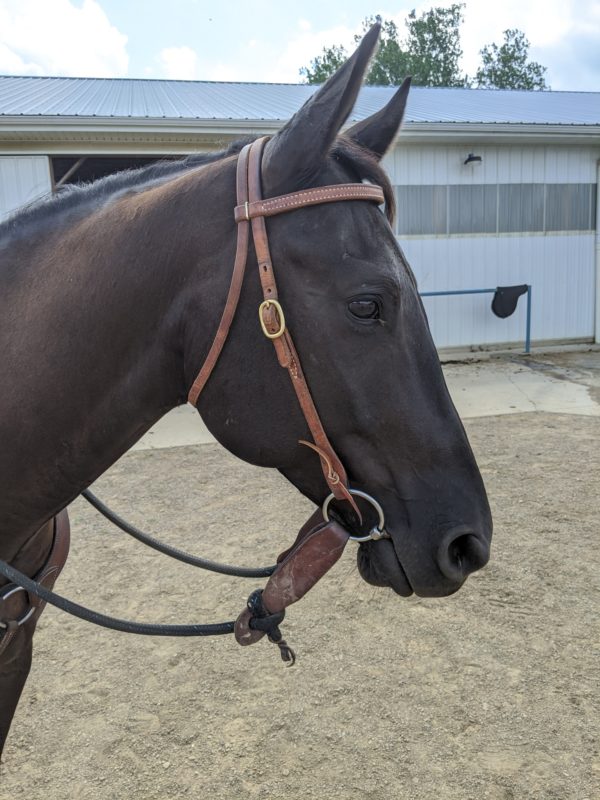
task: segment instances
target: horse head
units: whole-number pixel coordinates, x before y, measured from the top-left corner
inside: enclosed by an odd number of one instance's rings
[[[377,24],[367,33],[357,51],[266,145],[262,162],[262,194],[267,198],[308,188],[361,181],[381,185],[386,199],[385,214],[373,203],[357,200],[304,207],[266,220],[270,249],[277,277],[280,298],[314,402],[328,436],[347,471],[350,486],[366,491],[382,505],[390,538],[361,544],[358,556],[360,574],[371,584],[390,587],[401,595],[439,596],[455,592],[471,572],[487,563],[492,526],[485,489],[463,427],[448,392],[413,274],[392,231],[393,193],[379,162],[393,141],[402,121],[410,84],[406,80],[386,107],[340,135],[340,130],[352,110],[379,33]],[[328,493],[317,455],[299,442],[311,438],[286,372],[280,368],[270,342],[262,335],[256,312],[262,299],[253,251],[239,306],[223,356],[197,405],[209,429],[225,447],[248,462],[279,469],[303,494],[319,505]],[[359,514],[345,501],[335,501],[332,513],[351,530],[371,529],[376,522],[370,505],[361,505]]]

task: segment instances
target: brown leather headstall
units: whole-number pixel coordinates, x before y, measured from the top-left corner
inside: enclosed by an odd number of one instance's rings
[[[237,205],[234,210],[234,217],[238,225],[237,247],[232,278],[223,314],[214,340],[207,357],[189,392],[188,400],[194,407],[217,362],[228,335],[238,305],[247,260],[249,229],[251,225],[264,299],[259,308],[259,320],[264,334],[273,342],[280,365],[287,369],[302,410],[313,438],[313,443],[300,439],[300,443],[310,447],[319,455],[324,476],[331,493],[338,499],[348,501],[360,516],[359,511],[349,490],[347,475],[342,463],[328,439],[317,411],[290,332],[286,325],[284,312],[277,289],[264,218],[293,211],[303,207],[332,202],[365,200],[381,204],[384,200],[382,188],[370,184],[350,183],[313,188],[266,199],[262,199],[261,172],[262,152],[268,137],[263,137],[244,147],[239,156],[237,170]]]
[[[233,212],[238,226],[237,247],[232,278],[224,310],[215,338],[204,363],[189,392],[188,400],[194,407],[218,360],[228,335],[239,301],[247,259],[250,226],[252,233],[263,296],[259,309],[259,321],[264,335],[272,341],[280,365],[287,370],[303,413],[313,438],[312,442],[299,440],[318,454],[326,483],[335,498],[349,502],[360,518],[360,512],[349,489],[347,474],[327,436],[315,405],[285,318],[284,312],[277,288],[264,218],[323,203],[364,200],[380,204],[385,201],[382,189],[374,185],[355,183],[333,185],[304,190],[267,199],[262,198],[261,173],[262,152],[268,138],[261,138],[244,147],[240,153],[237,168],[237,205]],[[263,590],[258,590],[251,595],[247,607],[235,622],[235,637],[241,645],[252,644],[267,634],[270,640],[278,644],[283,659],[291,665],[295,659],[294,653],[281,636],[278,626],[283,618],[286,607],[300,599],[339,559],[349,538],[349,533],[337,523],[323,518],[322,512],[318,509],[300,531],[295,544],[278,559],[278,566]]]

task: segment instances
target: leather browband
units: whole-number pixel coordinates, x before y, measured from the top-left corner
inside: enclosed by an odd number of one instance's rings
[[[235,220],[238,224],[237,250],[231,282],[221,321],[207,357],[188,394],[189,401],[194,407],[217,362],[229,332],[238,305],[247,259],[250,224],[252,230],[264,300],[260,308],[260,320],[265,335],[273,341],[280,365],[287,368],[300,405],[315,443],[301,441],[318,453],[326,482],[336,498],[347,500],[361,516],[347,486],[347,475],[324,430],[313,400],[289,331],[286,327],[278,297],[264,218],[317,204],[353,200],[365,200],[382,204],[385,197],[381,188],[370,184],[352,183],[333,185],[304,190],[262,200],[261,175],[262,150],[268,138],[264,137],[245,146],[239,154],[237,173],[237,205],[234,211]]]
[[[303,190],[293,193],[281,195],[273,198],[256,200],[245,204],[236,206],[234,210],[234,218],[237,223],[260,216],[267,217],[295,210],[303,207],[344,200],[369,200],[381,204],[385,201],[382,189],[378,186],[367,184],[348,183]]]

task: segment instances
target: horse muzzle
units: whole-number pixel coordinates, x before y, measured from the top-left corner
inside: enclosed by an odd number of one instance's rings
[[[405,536],[391,535],[391,540],[367,542],[361,545],[357,557],[359,571],[364,580],[375,586],[387,586],[401,596],[409,596],[413,593],[425,597],[438,597],[451,595],[460,589],[469,575],[485,566],[489,559],[490,550],[489,541],[485,535],[465,526],[461,525],[447,530],[436,543],[426,542],[421,548],[412,541],[408,544]]]

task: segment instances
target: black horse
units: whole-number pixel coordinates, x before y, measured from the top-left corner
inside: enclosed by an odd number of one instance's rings
[[[239,146],[218,155],[199,156],[106,178],[88,187],[74,189],[20,213],[0,226],[0,375],[0,558],[31,576],[44,564],[52,539],[51,520],[136,442],[165,413],[183,402],[209,350],[225,304],[236,247],[235,198]],[[359,548],[359,570],[368,583],[390,587],[400,595],[443,596],[458,590],[469,573],[487,563],[492,523],[484,487],[464,430],[447,391],[414,278],[384,213],[374,204],[359,199],[299,209],[267,220],[271,252],[278,269],[279,291],[314,401],[329,437],[346,468],[350,485],[364,488],[383,505],[391,538],[368,542]],[[306,496],[320,505],[328,491],[316,453],[297,443],[310,435],[289,381],[257,323],[257,308],[263,299],[251,251],[239,307],[221,357],[198,402],[198,411],[218,442],[245,461],[279,470]],[[408,82],[380,112],[338,135],[354,104],[380,31],[375,25],[353,56],[265,146],[261,185],[266,198],[311,187],[363,181],[383,188],[388,218],[393,213],[393,192],[378,162],[393,141],[403,118]],[[0,657],[0,751],[30,666],[34,619],[19,628]],[[349,519],[340,502],[340,517]]]

